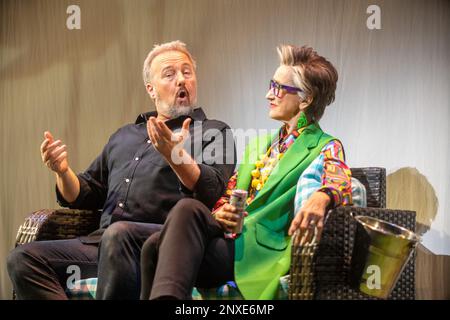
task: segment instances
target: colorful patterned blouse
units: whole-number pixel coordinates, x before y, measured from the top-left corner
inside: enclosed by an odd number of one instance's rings
[[[345,163],[345,158],[342,145],[338,140],[333,140],[324,147],[319,155],[308,167],[299,178],[295,199],[295,214],[299,211],[301,207],[314,192],[320,190],[325,192],[332,197],[331,207],[336,207],[340,205],[348,205],[352,203],[351,192],[351,172],[349,168]],[[278,141],[285,141],[278,145],[277,141],[268,149],[268,160],[259,170],[262,177],[264,173],[268,171],[269,176],[276,163],[293,143],[300,134],[303,128],[290,134],[286,139],[283,139],[282,133],[283,127],[280,132]],[[235,172],[228,182],[226,190],[224,194],[217,202],[214,207],[213,212],[228,202],[232,191],[235,188],[237,180],[237,172]],[[257,184],[252,183],[249,190],[249,197],[246,204],[250,204],[259,191]]]

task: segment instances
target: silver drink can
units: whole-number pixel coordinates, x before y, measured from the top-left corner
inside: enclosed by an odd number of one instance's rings
[[[233,229],[232,233],[238,234],[242,233],[244,213],[245,210],[248,193],[246,190],[242,190],[236,189],[237,190],[233,190],[230,199],[230,204],[237,208],[237,213],[240,217],[237,226]]]

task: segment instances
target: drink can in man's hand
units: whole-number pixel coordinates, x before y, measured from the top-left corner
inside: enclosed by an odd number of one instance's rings
[[[243,218],[246,205],[247,196],[248,194],[246,190],[242,190],[236,189],[237,190],[233,190],[230,199],[230,204],[234,206],[237,210],[237,214],[241,217],[240,218],[237,225],[232,232],[236,234],[240,234],[242,232],[243,222]]]

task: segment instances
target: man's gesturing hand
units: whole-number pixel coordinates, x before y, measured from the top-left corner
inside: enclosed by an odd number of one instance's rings
[[[177,133],[173,133],[167,126],[164,122],[151,116],[147,122],[147,131],[149,136],[155,148],[167,159],[171,159],[172,162],[179,163],[178,159],[173,159],[174,156],[177,156],[177,150],[181,151],[183,148],[183,144],[185,140],[189,137],[189,127],[191,120],[189,117],[183,123],[181,131]]]
[[[46,131],[44,134],[44,140],[40,148],[42,161],[47,167],[56,173],[60,175],[64,174],[69,168],[67,157],[67,146],[62,144],[61,140],[55,140],[50,132]]]

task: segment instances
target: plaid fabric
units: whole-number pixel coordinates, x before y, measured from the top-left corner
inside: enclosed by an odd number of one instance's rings
[[[231,281],[226,284],[218,288],[204,289],[198,288],[194,288],[192,295],[193,300],[244,300],[244,299],[236,285],[236,282]],[[279,289],[277,295],[277,300],[288,300],[289,274],[280,278],[280,284]]]
[[[314,192],[324,187],[331,188],[325,184],[323,180],[325,168],[325,154],[322,152],[304,171],[301,175],[298,181],[294,203],[295,208],[294,210],[294,214],[298,213],[300,209]],[[351,197],[345,196],[343,198],[350,198],[354,206],[361,207],[367,207],[366,194],[366,190],[363,184],[355,178],[351,178]],[[331,144],[335,141],[331,141],[324,149],[325,151],[331,147],[335,149],[335,145]],[[349,204],[347,200],[341,204]],[[330,189],[336,191],[335,187]]]
[[[244,300],[235,283],[235,282],[231,281],[220,287],[216,288],[207,288],[209,289],[202,288],[194,288],[192,295],[192,300]]]
[[[357,207],[367,207],[367,200],[366,189],[364,185],[357,179],[352,177],[351,181],[352,187],[352,195],[353,205]]]
[[[280,277],[280,286],[278,292],[277,299],[282,300],[287,300],[288,298],[288,293],[290,277],[289,275],[284,275],[286,276]]]
[[[74,300],[93,300],[95,299],[97,284],[97,278],[86,278],[88,279],[84,279],[76,281],[73,288],[72,289],[68,289],[67,288],[66,293],[69,299]]]
[[[324,158],[323,154],[320,154],[303,172],[300,177],[297,184],[296,195],[294,201],[295,210],[294,208],[294,214],[298,213],[302,207],[313,193],[322,187],[322,179]]]
[[[192,294],[192,300],[244,300],[235,283],[231,281],[220,287],[208,289],[198,288],[194,288]],[[65,290],[70,300],[91,300],[95,299],[97,284],[97,278],[90,278],[81,280],[75,282],[74,288]],[[280,278],[280,285],[277,299],[287,299],[288,295],[289,275]]]
[[[326,188],[330,190],[334,197],[335,207],[341,204],[346,205],[351,204],[351,192],[347,182],[350,175],[350,171],[344,162],[344,157],[341,144],[337,141],[333,140],[324,147],[320,154],[304,171],[300,176],[297,185],[296,194],[294,202],[295,208],[295,215],[314,192],[322,188]]]

